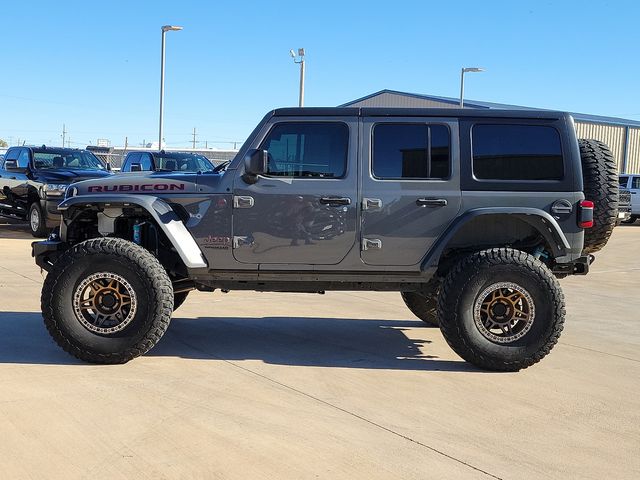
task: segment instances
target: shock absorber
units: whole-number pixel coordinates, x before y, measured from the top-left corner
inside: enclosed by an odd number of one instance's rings
[[[144,222],[140,222],[140,220],[136,220],[133,226],[133,242],[137,244],[137,245],[141,245],[142,243],[142,226]]]

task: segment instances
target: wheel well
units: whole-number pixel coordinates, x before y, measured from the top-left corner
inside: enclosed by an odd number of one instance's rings
[[[74,209],[65,213],[64,218],[65,232],[64,239],[70,246],[88,239],[106,237],[119,238],[137,243],[153,254],[165,268],[171,277],[178,278],[187,276],[187,268],[169,239],[153,217],[148,211],[141,207],[134,205],[126,207],[114,207],[98,204],[94,205],[86,205],[81,209]],[[139,237],[134,236],[134,228],[139,229]]]
[[[442,251],[439,259],[437,272],[438,276],[444,276],[455,263],[462,257],[480,250],[499,247],[508,247],[523,251],[536,256],[549,265],[553,263],[552,249],[541,232],[529,223],[514,215],[500,214],[485,214],[473,218],[462,225],[449,240]]]

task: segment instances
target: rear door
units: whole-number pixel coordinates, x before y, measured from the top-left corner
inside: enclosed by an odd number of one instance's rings
[[[459,185],[459,153],[457,145],[458,131],[457,121],[451,119],[389,118],[366,117],[363,122],[363,138],[371,140],[363,142],[362,159],[362,176],[361,257],[365,264],[385,266],[405,266],[417,269],[425,255],[454,219],[461,206],[461,197]]]

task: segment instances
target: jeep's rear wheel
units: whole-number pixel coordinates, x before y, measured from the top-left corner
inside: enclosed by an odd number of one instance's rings
[[[532,365],[546,356],[557,342],[563,328],[565,309],[563,295],[557,280],[545,265],[534,257],[524,252],[507,248],[480,251],[463,259],[448,274],[441,287],[438,305],[438,316],[441,330],[446,340],[456,353],[469,362],[484,369],[500,371],[516,371]]]
[[[45,279],[41,300],[44,322],[53,339],[67,352],[82,360],[95,363],[123,363],[147,352],[158,342],[168,327],[173,307],[173,292],[171,282],[165,270],[155,257],[145,249],[129,241],[115,238],[99,238],[85,241],[76,245],[59,259]]]
[[[602,142],[596,140],[578,139],[582,166],[584,190],[585,198],[594,202],[594,227],[585,230],[583,253],[594,253],[602,249],[606,244],[617,222],[618,211],[619,189],[618,173],[615,158],[607,146]]]
[[[423,289],[418,292],[401,292],[402,298],[408,308],[412,313],[426,324],[433,327],[439,326],[437,315],[437,297],[441,282],[439,278],[435,277],[427,283]]]

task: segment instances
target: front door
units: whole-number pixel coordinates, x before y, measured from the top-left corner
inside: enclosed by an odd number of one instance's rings
[[[457,122],[447,119],[395,118],[391,120],[371,117],[365,119],[363,126],[363,138],[370,138],[371,142],[365,142],[362,154],[362,195],[361,258],[368,265],[419,267],[422,259],[456,216],[461,204],[459,173],[458,127]]]
[[[262,264],[284,264],[331,265],[338,264],[356,243],[357,193],[357,118],[346,117],[340,121],[327,121],[321,117],[316,120],[308,118],[301,122],[299,118],[289,121],[282,119],[266,128],[258,148],[269,151],[268,173],[258,177],[255,183],[251,184],[242,179],[242,166],[234,181],[233,240],[233,253],[236,260],[243,263]]]

